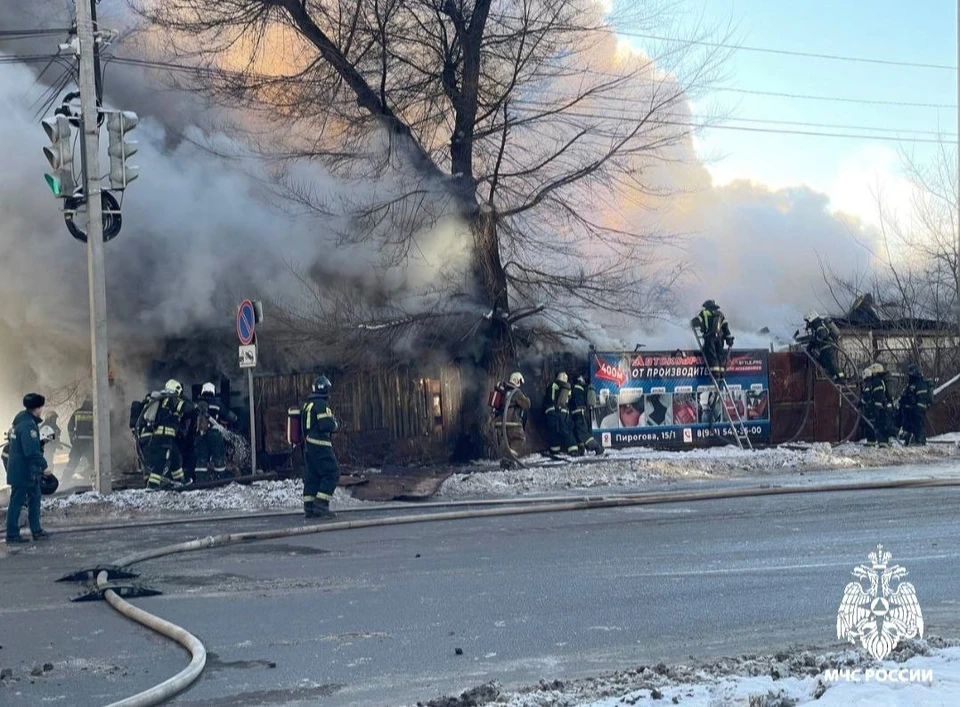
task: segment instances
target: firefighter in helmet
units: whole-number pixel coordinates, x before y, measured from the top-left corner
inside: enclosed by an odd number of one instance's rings
[[[513,372],[505,383],[501,384],[500,389],[503,397],[500,409],[495,411],[494,427],[501,445],[513,458],[517,458],[523,454],[523,446],[526,440],[525,429],[527,416],[531,407],[531,401],[521,389],[525,382],[523,375],[519,372]]]
[[[69,420],[67,430],[71,445],[68,462],[62,476],[66,479],[72,473],[76,479],[83,478],[76,472],[80,464],[85,458],[88,466],[92,466],[93,428],[93,407],[92,400],[88,395],[82,402],[80,407],[74,411]]]
[[[834,322],[830,319],[812,311],[805,315],[805,334],[796,339],[801,343],[806,344],[807,350],[810,355],[825,371],[834,382],[841,383],[845,381],[845,374],[838,365],[837,354],[839,346],[839,330]]]
[[[301,410],[302,437],[304,444],[303,498],[305,518],[330,518],[336,515],[329,507],[339,480],[339,466],[333,449],[332,434],[337,432],[340,426],[328,402],[332,383],[324,374],[314,380],[311,393]]]
[[[237,420],[236,415],[222,404],[216,394],[216,389],[212,381],[203,384],[197,406],[197,424],[194,444],[197,481],[226,477],[226,452],[223,431],[225,424],[234,424]]]
[[[603,454],[603,448],[594,437],[591,431],[590,412],[590,407],[588,403],[588,389],[584,375],[579,375],[576,379],[572,389],[569,405],[572,425],[574,436],[578,446],[578,452],[582,455],[587,450],[592,451],[599,456]]]
[[[567,372],[560,372],[547,388],[544,398],[545,412],[547,420],[547,436],[549,447],[549,453],[554,456],[562,453],[575,454],[579,451],[574,437],[570,414],[569,403],[571,395],[571,387]]]
[[[165,383],[163,390],[151,393],[143,403],[142,410],[135,432],[148,475],[147,489],[158,490],[166,483],[182,484],[185,480],[181,450],[178,442],[184,421],[190,419],[194,412],[194,405],[182,397],[183,387],[177,380],[171,379]]]
[[[888,446],[892,430],[892,419],[893,405],[889,380],[883,365],[878,362],[864,368],[861,392],[861,409],[864,416],[870,423],[867,444],[874,445]]]
[[[725,375],[726,356],[723,345],[732,348],[735,340],[731,333],[728,323],[716,302],[710,298],[703,303],[702,308],[698,315],[691,320],[691,327],[700,334],[704,358],[711,375],[718,381],[723,380]]]
[[[923,377],[920,367],[916,364],[912,364],[907,368],[908,382],[898,401],[898,417],[905,445],[917,444],[922,445],[926,444],[925,427],[926,414],[928,409],[933,402],[932,384]]]

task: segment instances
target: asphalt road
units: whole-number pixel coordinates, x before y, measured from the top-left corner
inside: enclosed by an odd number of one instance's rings
[[[139,565],[144,581],[166,593],[135,603],[190,630],[205,643],[211,658],[202,677],[175,705],[400,705],[452,693],[492,679],[511,686],[649,664],[780,649],[793,644],[833,647],[837,606],[851,571],[881,541],[911,573],[930,634],[960,637],[958,550],[960,489],[944,488],[774,497],[421,524],[313,535],[175,556]],[[0,558],[0,668],[13,668],[15,678],[0,685],[0,704],[102,705],[154,685],[187,665],[185,652],[118,616],[105,603],[68,603],[77,588],[51,581],[93,558],[108,562],[134,549],[250,527],[282,527],[291,519],[67,535]],[[34,678],[29,670],[48,661],[54,668]]]

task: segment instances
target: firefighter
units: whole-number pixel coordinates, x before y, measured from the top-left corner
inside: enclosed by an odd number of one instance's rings
[[[578,447],[574,437],[570,417],[569,402],[571,395],[571,389],[568,374],[561,371],[547,389],[544,397],[547,422],[547,435],[550,455],[556,456],[564,452],[571,455],[578,453]]]
[[[208,382],[203,384],[197,407],[196,435],[194,444],[197,480],[202,481],[211,478],[217,479],[226,477],[226,454],[223,429],[226,424],[234,424],[237,420],[236,415],[223,405],[217,396],[214,383]]]
[[[6,461],[6,479],[11,488],[6,524],[6,544],[24,543],[28,541],[20,535],[19,522],[21,510],[25,504],[28,510],[29,526],[34,540],[44,540],[50,538],[40,525],[41,477],[52,473],[48,466],[43,454],[39,424],[42,420],[41,414],[46,400],[41,394],[29,393],[23,399],[24,410],[18,413],[8,434],[8,457]]]
[[[797,340],[806,344],[808,352],[834,382],[843,383],[846,379],[845,375],[838,365],[837,356],[839,345],[839,330],[833,321],[814,312],[810,312],[805,317],[806,334]]]
[[[167,483],[184,484],[185,478],[180,443],[184,421],[189,419],[195,412],[193,404],[182,398],[182,385],[172,378],[166,382],[163,390],[150,394],[143,404],[143,410],[136,431],[139,447],[148,472],[147,489],[157,490]]]
[[[302,437],[304,442],[304,453],[305,463],[303,477],[303,490],[304,512],[306,518],[331,518],[337,515],[328,508],[339,479],[339,468],[332,444],[331,435],[339,430],[340,425],[329,406],[328,400],[332,382],[324,375],[320,375],[315,381],[312,387],[312,392],[301,410]]]
[[[729,326],[722,312],[714,300],[708,299],[703,304],[700,313],[691,320],[691,326],[694,330],[698,331],[702,341],[702,350],[706,364],[713,378],[719,381],[724,380],[726,359],[724,344],[731,349],[735,340],[730,331]]]
[[[929,407],[933,403],[932,384],[923,377],[920,367],[916,364],[912,364],[907,368],[908,382],[898,401],[898,417],[905,445],[917,444],[926,445],[925,426],[926,414]]]
[[[57,449],[62,445],[58,442],[53,440],[59,439],[61,430],[58,424],[58,412],[52,411],[45,416],[40,426],[49,428],[53,434],[52,440],[48,443],[43,445],[44,456],[48,464],[48,468],[53,469],[55,456]]]
[[[507,381],[499,386],[503,395],[503,401],[499,410],[495,410],[494,426],[499,440],[514,459],[522,455],[524,444],[526,440],[525,431],[527,416],[531,407],[531,401],[521,389],[525,382],[523,375],[519,372],[513,372]]]
[[[590,409],[588,402],[588,390],[585,377],[579,374],[572,389],[569,403],[572,426],[575,439],[578,445],[578,452],[581,456],[586,450],[590,450],[599,456],[605,452],[592,434],[589,415]]]
[[[863,370],[863,381],[861,395],[861,407],[864,417],[871,423],[872,427],[868,433],[867,445],[875,445],[888,446],[891,433],[893,405],[890,390],[890,385],[883,364],[875,363]]]
[[[92,458],[93,432],[93,405],[90,397],[85,397],[78,409],[74,411],[69,420],[67,430],[71,446],[68,463],[63,473],[63,479],[73,473],[73,478],[78,480],[84,477],[75,471],[84,459],[90,467]]]

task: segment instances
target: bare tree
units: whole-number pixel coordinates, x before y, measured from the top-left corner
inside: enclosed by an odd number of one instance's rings
[[[615,28],[592,0],[142,0],[130,1],[148,22],[148,35],[170,58],[196,68],[187,84],[227,106],[257,109],[262,121],[288,128],[267,137],[273,156],[320,161],[342,179],[357,181],[362,207],[354,210],[344,240],[376,242],[392,263],[402,262],[416,247],[416,232],[440,214],[453,212],[463,218],[470,257],[468,272],[449,287],[432,311],[442,318],[471,311],[478,323],[468,348],[479,372],[478,387],[489,385],[515,353],[515,325],[520,313],[538,312],[567,327],[584,307],[640,314],[657,312],[676,273],[671,267],[655,272],[657,234],[642,232],[619,216],[625,204],[645,206],[662,193],[663,182],[651,176],[681,157],[694,129],[686,101],[717,77],[724,51],[694,42],[672,43],[660,56],[617,55]],[[318,312],[360,327],[378,323],[355,319],[386,312],[385,328],[426,316],[425,312],[389,312],[394,305],[363,306],[317,291]],[[327,214],[337,210],[312,189],[284,178],[285,196],[312,213]],[[668,6],[642,1],[629,21],[634,29],[654,27],[669,20]]]

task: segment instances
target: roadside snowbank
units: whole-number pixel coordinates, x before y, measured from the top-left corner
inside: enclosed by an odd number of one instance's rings
[[[872,467],[928,464],[949,459],[958,455],[955,445],[930,445],[923,447],[903,447],[875,448],[852,443],[833,447],[828,444],[814,444],[746,451],[733,446],[685,451],[660,451],[648,449],[612,450],[605,458],[584,457],[568,462],[524,469],[504,470],[491,466],[481,467],[469,473],[455,474],[442,485],[439,497],[453,499],[498,495],[516,495],[576,488],[632,488],[653,481],[686,480],[764,476],[790,471],[802,471],[867,468]]]
[[[43,500],[43,512],[46,517],[61,519],[95,517],[100,519],[142,517],[146,515],[191,514],[221,512],[255,512],[302,509],[302,482],[298,480],[257,481],[249,485],[232,484],[217,489],[177,492],[170,491],[124,490],[105,495],[89,492]],[[364,503],[337,489],[332,505],[334,509],[360,505]]]
[[[960,704],[960,651],[955,642],[930,636],[927,640],[908,642],[894,652],[891,660],[876,662],[855,651],[823,653],[807,650],[796,650],[769,656],[746,656],[693,667],[645,666],[600,677],[566,682],[554,681],[515,691],[504,691],[497,683],[486,684],[465,692],[458,697],[446,697],[422,703],[425,707],[482,707],[487,704],[502,707],[620,707],[627,705],[646,707],[675,704],[691,707],[778,706],[814,704],[824,707],[868,707],[897,704],[904,707]],[[880,682],[828,682],[824,673],[827,669],[933,670],[932,683]]]

